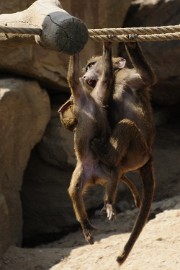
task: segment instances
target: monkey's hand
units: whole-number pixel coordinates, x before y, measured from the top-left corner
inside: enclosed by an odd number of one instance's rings
[[[126,42],[125,45],[129,47],[130,48],[131,48],[135,49],[137,44],[136,39],[138,36],[137,34],[128,34],[127,36],[129,40],[133,40],[130,42]]]
[[[116,218],[116,212],[112,204],[108,203],[105,203],[104,207],[102,208],[101,212],[103,215],[107,215],[107,218],[110,220],[115,220]]]

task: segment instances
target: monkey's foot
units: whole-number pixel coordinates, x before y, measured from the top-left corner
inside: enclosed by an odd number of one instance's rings
[[[84,236],[86,240],[89,244],[94,244],[94,240],[92,235],[91,232],[93,232],[97,230],[97,228],[96,228],[92,225],[91,225],[89,221],[87,221],[83,223],[82,227]]]
[[[115,220],[116,218],[116,212],[112,204],[106,203],[102,209],[101,212],[103,215],[107,215],[107,218],[110,220]]]

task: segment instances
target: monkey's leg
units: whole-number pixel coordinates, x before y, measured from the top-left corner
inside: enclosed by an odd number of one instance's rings
[[[114,206],[117,192],[117,186],[113,192],[111,188],[111,190],[110,194],[114,194],[109,196],[111,197],[110,198],[108,202],[108,196],[109,192],[106,190],[105,198],[104,201],[104,205],[101,211],[101,212],[104,216],[106,214],[109,220],[111,220],[115,219],[116,215],[116,211]],[[129,188],[133,196],[134,200],[134,202],[137,208],[140,208],[141,204],[141,201],[139,193],[136,187],[131,180],[130,180],[124,175],[123,175],[120,180],[121,181]],[[113,204],[112,202],[113,199]]]
[[[104,201],[104,205],[101,211],[101,212],[103,215],[106,214],[108,219],[110,220],[114,220],[116,217],[115,202],[117,191],[118,181],[119,177],[118,177],[119,175],[116,169],[114,169],[113,171],[112,169],[112,174],[109,178],[106,184],[105,189]]]
[[[127,177],[124,175],[123,175],[120,180],[121,181],[125,184],[127,185],[127,186],[130,190],[133,196],[134,200],[134,202],[137,208],[140,208],[141,204],[141,201],[139,193],[136,187],[132,181],[127,178],[129,177]]]
[[[70,185],[68,190],[70,197],[71,198],[75,214],[77,219],[81,225],[85,239],[91,244],[95,243],[94,242],[92,234],[91,236],[91,231],[93,231],[97,229],[93,227],[89,221],[85,207],[83,199],[83,190],[85,187],[85,182],[86,180],[83,174],[83,172],[80,166],[77,166],[74,171],[72,177]]]
[[[94,152],[101,161],[103,163],[112,168],[113,171],[118,171],[118,173],[122,173],[120,168],[125,168],[126,171],[135,170],[140,167],[144,165],[147,161],[149,157],[147,146],[142,135],[136,125],[131,121],[127,119],[124,119],[117,124],[110,138],[109,142],[104,143],[101,139],[95,138],[91,143],[91,147]],[[105,210],[107,204],[108,208],[113,207],[116,195],[117,189],[117,183],[118,185],[117,179],[122,178],[119,176],[110,181],[106,191],[107,195],[107,200],[105,200]],[[110,220],[115,215],[111,210]],[[132,185],[129,186],[132,188]],[[133,191],[135,190],[133,187]]]
[[[140,167],[146,163],[149,157],[149,151],[143,136],[137,127],[135,123],[128,119],[123,119],[116,125],[110,137],[109,141],[105,141],[100,138],[94,138],[91,142],[90,146],[92,150],[96,155],[107,167],[116,168],[120,166],[126,167],[126,171],[135,170]]]
[[[139,214],[136,220],[134,227],[127,243],[126,244],[122,253],[118,258],[117,256],[117,260],[120,265],[125,261],[141,232],[147,220],[150,211],[153,198],[154,194],[155,185],[155,181],[153,173],[152,162],[151,158],[140,170],[143,186],[143,198]]]

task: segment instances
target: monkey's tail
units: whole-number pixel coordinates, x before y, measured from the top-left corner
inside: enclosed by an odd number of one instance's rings
[[[131,234],[128,241],[125,246],[123,251],[121,255],[117,257],[117,261],[120,265],[125,261],[134,245],[142,230],[146,222],[149,215],[154,194],[155,186],[155,180],[153,172],[152,163],[152,159],[150,159],[140,170],[143,186],[143,198],[140,210]]]

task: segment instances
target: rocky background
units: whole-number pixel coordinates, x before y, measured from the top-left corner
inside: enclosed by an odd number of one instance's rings
[[[18,245],[31,246],[57,239],[66,233],[78,227],[67,192],[67,189],[75,163],[73,148],[73,134],[61,127],[57,112],[58,108],[69,96],[66,80],[66,75],[68,63],[68,57],[63,54],[45,49],[37,45],[4,46],[0,44],[0,172],[0,256],[4,253],[10,245]],[[180,125],[179,121],[180,111],[180,41],[175,41],[167,42],[150,42],[141,44],[145,54],[157,74],[158,84],[152,88],[152,102],[157,129],[154,153],[155,172],[157,180],[157,187],[155,201],[171,198],[179,194],[180,188]],[[163,0],[117,0],[83,1],[61,0],[63,7],[71,14],[82,19],[89,28],[169,25],[180,24],[180,0],[174,0],[169,1]],[[32,0],[13,0],[0,2],[0,13],[11,13],[25,9],[35,1]],[[90,215],[102,205],[103,189],[95,188],[86,193],[86,203]],[[129,193],[124,186],[120,186],[117,205],[120,213],[133,208],[133,201]],[[101,52],[100,45],[90,40],[81,55],[82,66],[89,57]],[[114,45],[114,54],[126,56],[122,44]],[[5,270],[15,269],[7,263],[0,264],[0,269]],[[80,268],[66,268],[56,269],[80,269]],[[26,269],[20,266],[17,270]],[[31,268],[30,269],[47,269],[47,268]],[[136,182],[136,176],[131,176]],[[179,269],[169,267],[173,270]]]

